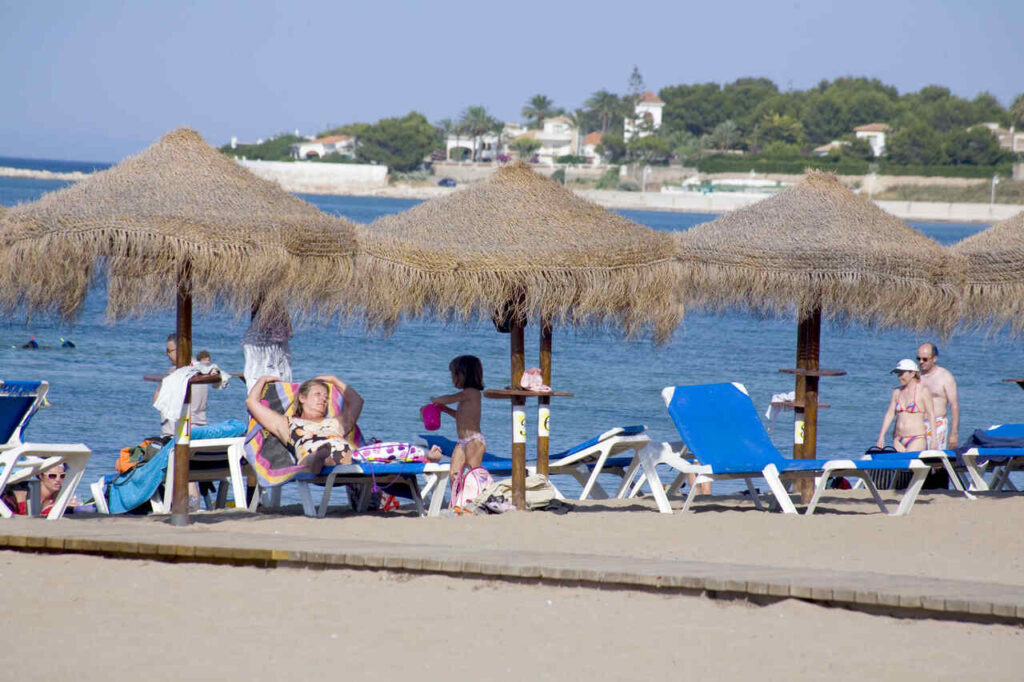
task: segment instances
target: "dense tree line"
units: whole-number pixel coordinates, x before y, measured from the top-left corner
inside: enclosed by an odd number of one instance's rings
[[[828,153],[832,163],[862,163],[874,160],[869,143],[854,136],[854,127],[871,123],[889,124],[885,163],[928,166],[945,165],[990,166],[1015,160],[1015,155],[1000,149],[996,136],[984,124],[1024,128],[1024,93],[1007,108],[988,92],[969,100],[952,94],[948,88],[932,85],[901,95],[896,88],[875,79],[849,77],[823,81],[806,90],[782,91],[768,78],[741,78],[726,84],[710,83],[667,86],[657,93],[665,103],[661,128],[627,142],[623,136],[625,118],[632,118],[635,104],[646,88],[639,70],[634,66],[624,96],[603,88],[595,92],[577,109],[559,108],[551,97],[539,93],[526,100],[521,111],[529,129],[541,128],[547,118],[566,115],[583,135],[595,131],[603,133],[599,151],[611,162],[664,162],[672,158],[690,162],[725,153],[792,161],[807,157],[814,148],[836,140],[843,142]],[[400,171],[412,169],[433,153],[434,158],[443,158],[448,136],[465,137],[468,158],[481,159],[485,135],[496,135],[503,145],[504,124],[481,105],[466,107],[457,119],[444,119],[432,125],[417,111],[400,118],[385,118],[373,124],[356,123],[320,132],[320,136],[349,133],[357,138],[357,161],[385,164]],[[260,145],[224,151],[254,158],[288,158],[288,145],[302,139],[284,134]],[[520,156],[528,159],[540,144],[527,137],[511,145]]]

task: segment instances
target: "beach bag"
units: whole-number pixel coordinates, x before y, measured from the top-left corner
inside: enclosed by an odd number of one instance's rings
[[[473,468],[464,468],[454,479],[449,505],[449,509],[465,508],[485,490],[489,488],[493,482],[489,472],[481,466]]]
[[[167,437],[155,437],[146,439],[141,442],[137,445],[123,448],[120,451],[118,459],[115,464],[115,468],[118,473],[124,473],[140,464],[147,462],[159,453],[169,438]]]
[[[534,474],[525,479],[525,493],[526,509],[531,510],[546,509],[551,503],[557,500],[556,490],[545,475]],[[488,511],[496,513],[497,509],[490,508],[492,502],[497,504],[506,503],[500,510],[505,511],[511,508],[512,493],[511,479],[505,479],[493,483],[484,490],[479,500],[489,506]]]

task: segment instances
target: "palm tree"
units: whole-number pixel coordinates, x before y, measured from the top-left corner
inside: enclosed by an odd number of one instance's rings
[[[460,124],[465,132],[473,138],[474,142],[474,150],[473,161],[478,160],[480,148],[480,138],[487,133],[493,131],[496,126],[501,123],[487,113],[485,107],[481,106],[471,106],[464,110],[461,119]]]
[[[601,129],[602,135],[607,131],[609,120],[613,117],[620,114],[622,110],[622,103],[617,95],[602,89],[596,92],[585,102],[585,106],[601,118],[602,125]]]
[[[574,156],[581,156],[582,145],[584,136],[589,132],[584,129],[588,121],[589,113],[583,109],[577,109],[565,115],[569,118],[576,130],[576,144],[574,152]]]
[[[437,122],[435,126],[441,133],[443,137],[443,143],[445,151],[445,161],[449,160],[448,149],[448,137],[453,133],[458,134],[458,128],[454,121],[448,117]],[[458,144],[458,136],[456,140]]]
[[[527,101],[521,112],[522,117],[535,120],[528,127],[536,129],[542,127],[544,119],[555,115],[559,112],[554,108],[552,100],[543,94],[537,94]]]

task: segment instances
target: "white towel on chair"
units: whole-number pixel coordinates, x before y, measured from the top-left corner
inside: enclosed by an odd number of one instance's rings
[[[162,379],[160,390],[152,406],[159,411],[163,420],[176,421],[180,415],[189,379],[198,374],[208,374],[214,372],[219,372],[221,377],[220,383],[213,385],[217,388],[223,388],[228,385],[230,375],[220,371],[216,365],[212,364],[195,363],[190,365],[178,368]]]
[[[788,405],[784,405],[785,402],[791,402],[795,400],[795,391],[791,391],[787,393],[778,393],[772,395],[768,409],[766,411],[765,416],[769,421],[767,429],[769,433],[773,431],[774,421],[780,411],[792,411],[793,407]]]

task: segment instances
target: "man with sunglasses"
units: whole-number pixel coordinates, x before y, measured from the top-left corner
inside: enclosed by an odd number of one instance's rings
[[[956,382],[951,372],[937,364],[938,348],[934,343],[927,342],[921,345],[917,352],[917,361],[920,367],[920,380],[932,396],[936,424],[928,426],[932,447],[939,449],[955,449],[958,445],[958,431],[960,411]],[[949,415],[947,420],[947,407]]]

